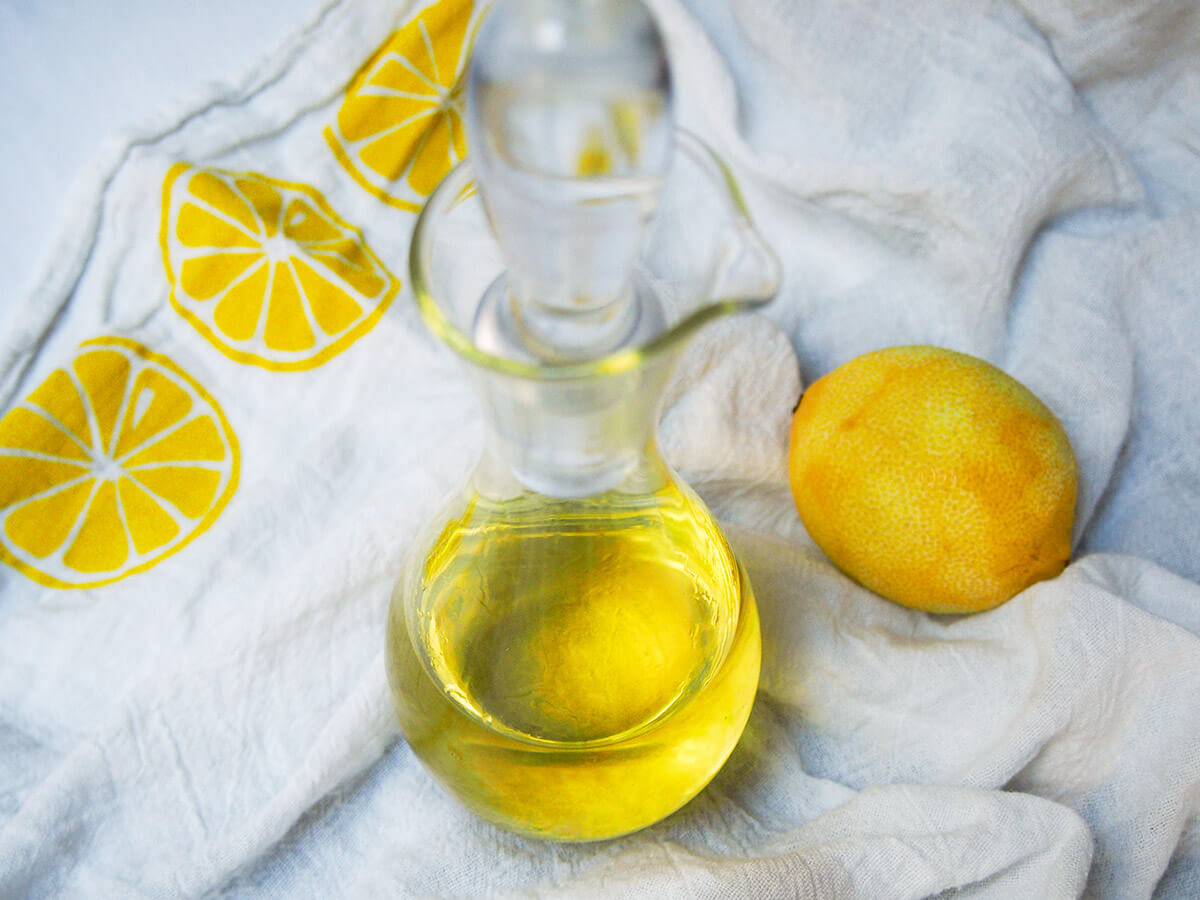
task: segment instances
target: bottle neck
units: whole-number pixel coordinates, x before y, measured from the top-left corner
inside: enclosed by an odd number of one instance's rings
[[[660,402],[671,360],[655,359],[630,371],[569,380],[539,381],[476,371],[476,382],[483,398],[488,432],[484,459],[478,473],[483,491],[509,495],[515,486],[552,497],[579,498],[603,493],[623,485],[635,485],[640,490],[663,477],[665,469],[657,448],[656,429]]]

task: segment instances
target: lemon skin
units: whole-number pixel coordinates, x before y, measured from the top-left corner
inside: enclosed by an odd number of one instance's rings
[[[788,473],[796,506],[808,533],[838,567],[865,587],[904,606],[936,613],[968,613],[994,608],[1035,582],[1056,576],[1068,564],[1077,490],[1077,466],[1067,435],[1054,415],[1028,388],[984,360],[934,346],[903,346],[876,351],[854,359],[816,381],[805,392],[792,420]]]

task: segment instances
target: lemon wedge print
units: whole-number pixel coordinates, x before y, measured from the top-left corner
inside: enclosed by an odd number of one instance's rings
[[[52,372],[32,394],[0,419],[0,559],[43,585],[59,588],[94,587],[146,569],[179,550],[214,522],[236,489],[240,454],[234,433],[213,398],[175,363],[129,339],[107,337],[85,342],[69,364]]]
[[[343,221],[314,188],[254,174],[202,169],[179,163],[169,171],[164,183],[160,240],[174,308],[217,348],[234,360],[278,371],[309,369],[326,362],[375,326],[400,286],[365,243],[359,230]]]

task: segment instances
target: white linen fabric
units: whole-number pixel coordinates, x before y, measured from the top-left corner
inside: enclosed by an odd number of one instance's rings
[[[342,172],[321,137],[355,69],[420,3],[338,0],[243,82],[134,135],[90,170],[44,278],[0,334],[0,395],[7,410],[94,335],[125,334],[176,360],[218,399],[242,443],[242,480],[231,503],[204,537],[150,570],[92,591],[54,591],[0,567],[0,897],[750,896],[759,897],[1200,897],[1200,325],[1200,15],[1191,0],[925,0],[655,1],[673,55],[682,119],[730,158],[787,273],[783,292],[766,314],[722,321],[695,339],[667,395],[661,437],[669,457],[719,515],[755,586],[764,625],[762,689],[745,736],[717,781],[678,814],[632,837],[591,845],[554,845],[515,837],[473,818],[431,780],[395,732],[381,660],[384,609],[407,542],[469,468],[482,436],[476,404],[457,362],[422,329],[407,287],[376,327],[346,351],[309,372],[274,373],[224,358],[169,306],[158,235],[163,174],[178,159],[312,183],[401,277],[413,215],[383,206]],[[802,383],[870,348],[922,341],[992,359],[1032,388],[1062,418],[1081,465],[1074,563],[985,615],[940,619],[893,606],[842,576],[804,534],[786,486],[787,427]]]

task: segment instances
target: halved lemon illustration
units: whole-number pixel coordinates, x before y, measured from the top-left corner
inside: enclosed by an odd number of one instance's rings
[[[276,370],[313,369],[349,346],[377,323],[400,286],[365,243],[359,230],[340,219],[316,189],[255,174],[196,168],[182,162],[170,169],[164,181],[160,240],[174,308],[217,348],[237,361]]]
[[[333,124],[324,129],[327,142],[344,169],[366,190],[390,205],[416,212],[452,166],[467,154],[463,117],[465,78],[471,43],[483,13],[469,0],[439,0],[395,33],[368,60],[353,79]]]
[[[215,400],[193,379],[169,359],[125,338],[107,337],[86,341],[69,364],[54,371],[24,400],[0,419],[0,559],[43,585],[58,588],[95,587],[151,567],[184,546],[214,522],[236,489],[239,470],[239,448],[234,434]]]

